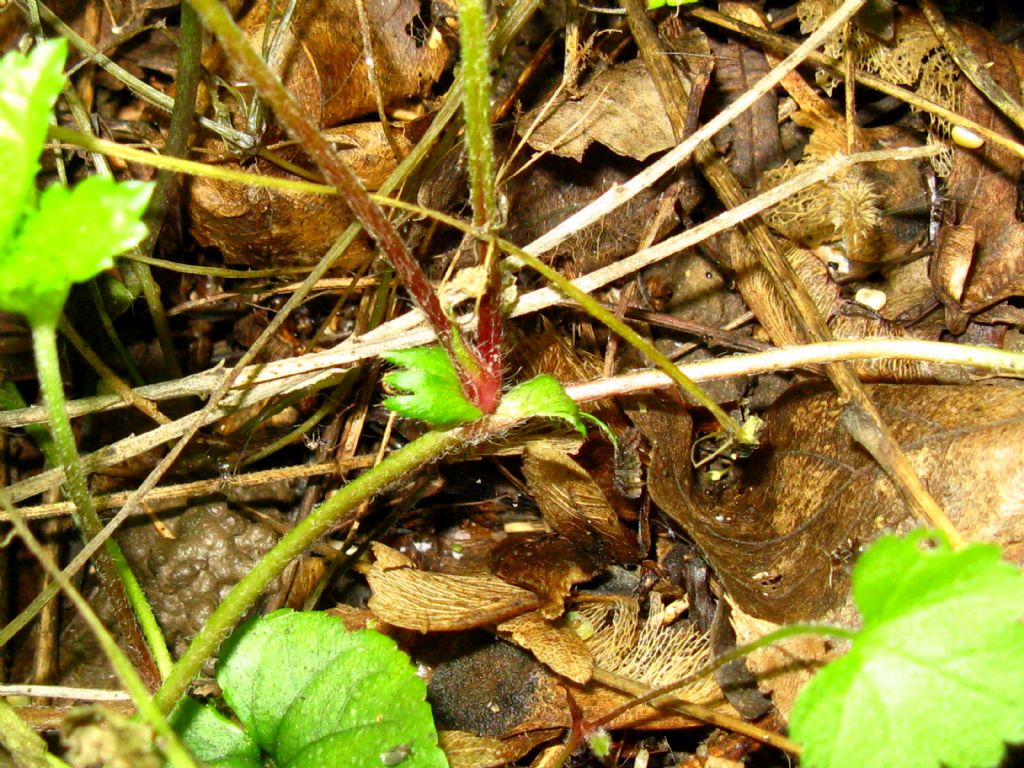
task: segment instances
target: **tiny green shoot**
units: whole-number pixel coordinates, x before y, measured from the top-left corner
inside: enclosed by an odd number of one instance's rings
[[[171,718],[186,744],[208,765],[235,768],[259,768],[266,758],[279,768],[331,765],[387,766],[400,765],[404,768],[441,768],[448,763],[439,746],[423,679],[418,676],[408,657],[387,637],[373,630],[348,631],[340,620],[319,612],[296,613],[286,608],[251,621],[239,628],[223,647],[216,671],[224,698],[242,725],[241,729],[211,707],[186,698]]]
[[[463,393],[457,372],[449,357],[441,347],[435,346],[383,353],[382,357],[400,368],[385,375],[384,384],[402,393],[385,399],[384,405],[402,416],[423,421],[434,427],[449,427],[475,420],[483,416],[482,411],[470,402]],[[565,420],[582,435],[586,435],[583,414],[554,377],[542,374],[518,385],[502,397],[495,415],[517,421],[532,417],[545,417]]]

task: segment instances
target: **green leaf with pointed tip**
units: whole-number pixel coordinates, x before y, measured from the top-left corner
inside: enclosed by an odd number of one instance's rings
[[[46,42],[36,47],[28,56],[12,51],[0,58],[0,170],[0,251],[17,229],[25,210],[33,200],[35,177],[39,169],[38,159],[45,140],[51,109],[64,84],[63,66],[67,48],[66,41],[59,39]]]
[[[824,667],[799,694],[791,713],[791,735],[804,746],[802,764],[808,768],[839,768],[869,766],[898,766],[902,768],[965,768],[997,765],[1007,742],[1024,742],[1024,574],[1002,559],[998,546],[974,543],[954,552],[943,541],[932,549],[922,549],[922,541],[936,535],[922,530],[904,538],[883,536],[859,559],[853,574],[853,594],[864,621],[848,653]]]
[[[324,613],[296,613],[286,608],[244,624],[224,646],[217,667],[217,678],[226,699],[255,742],[270,756],[277,768],[300,768],[329,765],[348,766],[380,766],[401,764],[402,768],[442,768],[447,765],[444,753],[440,750],[423,680],[392,640],[372,630],[347,631],[341,621]]]
[[[567,394],[558,380],[548,374],[541,374],[530,380],[519,384],[504,396],[496,412],[497,415],[519,419],[531,417],[546,417],[566,420],[585,437],[586,431],[578,406]]]
[[[407,393],[386,398],[383,405],[404,417],[422,420],[433,426],[448,427],[478,419],[483,415],[482,411],[466,399],[456,369],[441,346],[435,346],[383,353],[382,358],[401,368],[384,375],[384,381],[386,385],[398,391]]]
[[[219,712],[211,705],[205,705],[192,697],[185,697],[168,718],[170,723],[194,757],[210,768],[262,768],[263,764],[259,747],[246,732]]]
[[[113,257],[137,244],[147,233],[141,219],[152,191],[152,184],[140,182],[117,182],[108,178],[95,176],[86,179],[73,188],[54,185],[42,192],[37,210],[28,211],[16,237],[0,253],[0,309],[25,315],[32,324],[55,323],[73,283],[89,280],[106,268],[113,266]]]

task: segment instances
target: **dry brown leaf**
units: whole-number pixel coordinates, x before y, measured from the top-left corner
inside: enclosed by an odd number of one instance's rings
[[[545,619],[537,612],[531,612],[513,618],[498,625],[496,630],[503,635],[508,635],[515,644],[531,652],[540,661],[557,673],[579,684],[584,684],[591,678],[593,662],[587,646],[576,632],[568,628],[555,626]]]
[[[959,149],[954,153],[944,195],[952,202],[952,214],[940,230],[939,243],[933,264],[936,289],[947,308],[947,324],[954,333],[962,333],[970,316],[1008,297],[1024,293],[1024,225],[1019,218],[1019,187],[1022,171],[1021,158],[988,141],[980,151]],[[983,29],[964,23],[958,29],[979,60],[988,63],[990,74],[1009,94],[1020,94],[1024,75],[1024,55],[999,41]],[[1017,138],[1018,132],[1000,112],[969,83],[964,83],[958,111],[965,116],[1006,136]],[[936,276],[948,274],[965,261],[969,264],[957,291],[952,291]],[[954,248],[942,246],[952,235],[965,230],[974,234],[968,247]]]
[[[765,170],[777,165],[783,159],[778,124],[778,98],[773,90],[762,97],[715,137],[714,141],[720,152],[727,157],[730,169],[747,189],[753,188]],[[762,52],[744,43],[734,40],[721,42],[709,40],[714,59],[713,79],[720,98],[719,108],[727,107],[769,71],[770,67]],[[758,11],[748,5],[736,2],[720,3],[719,13],[750,23],[757,23]]]
[[[441,730],[438,734],[438,742],[447,757],[450,768],[494,768],[510,765],[538,745],[561,734],[563,729],[552,729],[535,731],[504,739],[479,736],[466,731]]]
[[[540,609],[543,616],[552,619],[561,616],[564,610],[564,601],[574,585],[588,581],[603,571],[607,563],[565,536],[555,533],[525,536],[511,536],[495,548],[492,561],[493,572],[505,580],[527,588],[540,599]]]
[[[616,563],[634,562],[637,558],[637,547],[635,536],[622,525],[602,490],[589,473],[568,455],[539,441],[529,443],[524,450],[523,472],[529,489],[549,526],[581,547],[595,553],[600,560]]]
[[[315,3],[299,3],[270,66],[318,125],[326,129],[377,111],[370,84],[357,7],[353,0],[323,0]],[[365,0],[379,84],[387,106],[424,95],[443,70],[449,55],[448,47],[428,29],[419,27],[420,4],[411,0]],[[256,50],[262,48],[270,1],[262,0],[253,4],[238,23]],[[205,61],[211,69],[225,74],[215,51]]]
[[[386,561],[382,567],[372,566],[367,576],[373,594],[368,603],[370,609],[382,620],[395,626],[422,632],[463,630],[503,621],[536,608],[540,600],[533,593],[490,575],[470,576],[428,572],[409,567],[396,567],[390,554],[385,554]],[[387,553],[387,547],[376,543],[374,551]]]
[[[505,236],[516,243],[525,244],[540,236],[618,184],[627,182],[640,169],[634,161],[609,155],[598,162],[581,163],[557,157],[544,157],[525,173],[511,178],[506,187],[510,211],[516,211],[508,220]],[[572,259],[578,271],[586,272],[602,267],[623,256],[635,252],[658,211],[663,184],[644,190],[591,225],[572,235],[553,250],[546,259],[566,255]],[[678,207],[684,216],[699,203],[703,194],[701,187],[691,179],[683,179],[680,185]],[[657,235],[663,236],[680,221],[674,208],[664,219]]]
[[[757,676],[760,689],[771,696],[772,702],[783,721],[788,721],[793,702],[800,690],[818,670],[823,665],[840,654],[841,647],[829,639],[814,635],[799,635],[781,640],[746,656],[747,667]],[[734,607],[731,617],[739,645],[750,643],[777,629],[780,625],[755,618]]]
[[[637,424],[655,446],[648,478],[651,497],[696,541],[739,608],[757,617],[781,623],[818,618],[844,604],[848,590],[848,569],[859,547],[885,530],[912,524],[901,498],[879,468],[839,425],[842,407],[833,393],[796,391],[785,396],[766,416],[765,448],[742,467],[737,487],[723,491],[717,503],[695,489],[688,456],[691,424],[688,414],[663,406],[636,415]],[[1024,439],[1024,403],[1018,386],[899,386],[873,386],[869,393],[920,477],[966,539],[1000,542],[1010,560],[1024,563],[1024,462],[1019,447]]]
[[[227,262],[251,265],[316,262],[353,219],[348,207],[340,197],[245,185],[200,177],[190,183],[190,211],[192,232],[201,245],[219,248]],[[372,191],[393,169],[396,162],[386,143],[381,123],[361,123],[346,126],[333,132],[338,138],[338,153]],[[299,179],[261,158],[243,168],[238,162],[223,163],[222,167],[281,178]],[[355,265],[370,252],[369,242],[364,237],[353,244],[338,265],[342,267]],[[399,134],[400,144],[407,147],[411,144]]]
[[[953,146],[950,154],[938,159],[935,166],[946,179],[945,195],[951,207],[943,226],[974,229],[974,244],[965,249],[962,233],[957,247],[938,254],[933,265],[935,287],[947,309],[947,324],[956,333],[962,333],[971,316],[1024,289],[1024,225],[1017,218],[1018,190],[1023,162],[1012,153],[988,141],[979,151]],[[1017,130],[963,77],[920,13],[901,7],[891,44],[855,30],[849,41],[858,67],[877,74],[894,84],[914,87],[917,92],[1005,136],[1017,138]],[[962,21],[955,26],[980,62],[985,62],[994,80],[1009,94],[1020,93],[1024,72],[1024,55],[981,28]],[[801,0],[797,7],[804,30],[814,27],[837,6],[834,0]],[[948,292],[946,278],[965,260],[972,264],[960,297]],[[835,36],[824,52],[841,59],[844,51],[843,36]],[[933,120],[933,132],[947,136],[950,126]],[[949,257],[956,261],[952,266],[940,263]]]
[[[374,91],[370,84],[356,4],[348,0],[326,0],[315,3],[300,3],[270,64],[316,125],[325,129],[334,129],[339,153],[369,189],[375,189],[398,163],[379,122],[339,127],[342,123],[377,112]],[[228,262],[248,264],[315,263],[353,219],[340,198],[244,186],[199,177],[191,184],[189,204],[192,230],[200,244],[220,248]],[[444,43],[428,44],[431,29],[418,29],[419,4],[410,0],[365,0],[372,35],[375,67],[385,106],[420,99],[444,69],[449,53]],[[256,2],[239,23],[256,50],[261,50],[270,2]],[[370,252],[365,238],[352,246],[339,266],[353,266]],[[251,172],[288,178],[298,178],[260,159],[244,169]],[[216,49],[205,58],[208,69],[228,75]],[[244,107],[227,98],[224,103],[235,112],[235,123],[244,125]],[[301,166],[309,164],[294,149],[281,151],[285,158]],[[398,126],[392,132],[399,146],[407,151],[411,144]],[[272,124],[263,140],[271,144],[282,135]],[[207,144],[213,151],[224,152],[219,140]],[[225,165],[240,170],[238,162]]]
[[[554,104],[545,103],[522,118],[519,131],[526,133],[529,144],[537,150],[581,161],[587,148],[596,141],[620,155],[641,160],[675,145],[672,129],[657,91],[643,62],[639,60],[632,60],[600,72],[583,85],[578,101],[561,96]]]

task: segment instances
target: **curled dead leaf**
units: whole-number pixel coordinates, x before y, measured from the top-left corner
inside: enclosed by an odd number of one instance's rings
[[[351,213],[342,199],[336,196],[244,185],[200,177],[191,181],[189,200],[192,232],[201,245],[219,248],[227,262],[254,266],[287,263],[315,263],[352,221]],[[381,183],[396,165],[380,123],[358,123],[330,132],[338,138],[338,154],[371,190]],[[237,162],[224,163],[224,167],[281,178],[300,179],[260,158],[244,168]],[[339,267],[352,267],[370,254],[371,249],[365,237],[356,240],[338,263]],[[410,143],[402,137],[401,144],[408,147]]]
[[[513,618],[498,625],[498,632],[509,637],[516,645],[529,651],[540,661],[557,673],[579,684],[584,684],[591,678],[593,663],[590,652],[581,637],[571,629],[556,626],[546,620],[537,612],[530,612]]]
[[[539,603],[537,595],[490,575],[470,576],[428,572],[396,564],[396,560],[382,544],[375,544],[374,551],[384,554],[385,561],[382,567],[372,566],[367,576],[373,594],[368,604],[375,615],[389,624],[422,632],[463,630],[503,621],[536,608]]]
[[[338,127],[343,123],[378,111],[356,3],[345,0],[326,0],[315,3],[300,3],[268,62],[316,125],[333,130],[339,154],[368,187],[375,190],[398,162],[379,122]],[[191,184],[189,203],[192,230],[200,244],[220,248],[229,263],[264,265],[288,263],[316,263],[352,220],[346,204],[334,197],[252,187],[201,178]],[[422,28],[419,3],[408,0],[371,0],[365,3],[372,43],[376,84],[385,107],[420,99],[445,68],[449,51],[445,45],[426,46],[431,30]],[[255,49],[262,50],[271,2],[256,2],[239,22]],[[238,102],[229,94],[219,98],[236,125],[245,125],[252,105]],[[339,266],[353,266],[370,252],[365,239],[352,246]],[[299,179],[259,158],[245,171]],[[205,59],[208,70],[229,76],[216,48]],[[397,125],[391,132],[401,152],[407,151],[411,144]],[[308,165],[301,154],[287,147],[281,152],[285,159],[301,166]],[[261,138],[270,145],[282,136],[272,125]],[[206,147],[213,152],[228,155],[220,141],[208,141]],[[251,87],[235,83],[243,100],[253,98]],[[238,162],[227,163],[240,170]]]
[[[567,454],[540,441],[535,441],[527,445],[524,451],[523,471],[529,489],[549,526],[582,547],[596,553],[599,558],[615,563],[634,562],[637,558],[637,544],[634,536],[620,521],[601,488],[588,472]]]
[[[635,414],[636,423],[655,447],[647,482],[653,500],[694,538],[739,608],[754,616],[780,623],[820,618],[846,603],[850,568],[859,548],[883,531],[913,525],[902,500],[880,468],[839,426],[844,407],[833,393],[794,390],[766,414],[765,449],[749,459],[735,488],[726,489],[715,502],[696,490],[690,463],[677,457],[687,454],[691,436],[690,415],[666,406]],[[1024,502],[1024,464],[1018,447],[1024,439],[1024,401],[1017,386],[969,386],[881,385],[870,388],[870,394],[919,476],[965,538],[1003,543],[1008,560],[1024,563],[1024,518],[1019,514]]]

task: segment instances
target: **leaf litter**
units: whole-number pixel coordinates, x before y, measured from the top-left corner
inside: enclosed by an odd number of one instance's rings
[[[829,618],[853,621],[849,574],[858,556],[880,533],[912,527],[906,507],[881,470],[843,431],[843,404],[808,372],[742,379],[720,396],[729,408],[770,406],[762,446],[749,457],[722,453],[693,470],[708,420],[672,397],[637,397],[590,406],[621,443],[635,424],[643,436],[635,452],[641,490],[634,497],[610,481],[608,440],[593,428],[580,452],[513,431],[498,451],[479,447],[396,487],[306,559],[341,563],[318,606],[344,604],[352,619],[387,631],[429,669],[435,712],[448,713],[441,740],[453,765],[506,765],[614,710],[631,696],[589,680],[597,668],[652,687],[692,672],[712,659],[710,636],[691,603],[692,589],[664,556],[679,537],[693,544],[711,566],[710,602],[730,601],[740,643],[752,626]],[[1018,156],[992,141],[973,151],[949,142],[933,165],[895,161],[859,167],[787,200],[764,215],[837,338],[980,338],[1007,349],[1019,348]],[[505,235],[524,245],[624,181],[677,141],[646,66],[628,47],[628,27],[588,14],[569,20],[548,8],[512,44],[498,84],[519,111],[495,128],[500,151],[508,153],[525,137],[534,159],[516,155],[509,167]],[[376,73],[366,68],[365,39],[351,2],[300,12],[281,38],[274,66],[369,187],[376,188],[423,134],[451,77],[453,12],[399,0],[366,1]],[[260,471],[334,461],[343,479],[374,461],[383,444],[407,441],[420,429],[409,422],[387,423],[378,370],[365,366],[254,406],[231,430],[204,432],[168,477],[168,483],[207,482],[148,508],[154,515],[180,517],[190,497],[232,504],[232,514],[284,531],[340,480],[320,474],[271,486],[254,478],[249,495],[226,494],[226,478],[246,477],[255,451],[281,439],[277,453],[254,459]],[[863,363],[857,373],[881,384],[869,391],[920,476],[966,539],[1000,542],[1010,561],[1022,564],[1017,393],[1013,383],[984,383],[976,371],[885,359]],[[636,325],[665,349],[692,356],[716,355],[732,346],[802,342],[797,317],[760,267],[742,229],[681,255],[686,268],[655,267],[596,296],[608,305],[645,313]],[[792,78],[716,139],[716,147],[747,193],[766,190],[837,152],[946,142],[949,124],[885,107],[874,93],[858,87],[855,106],[877,123],[848,133],[837,81],[818,76],[816,83]],[[191,180],[157,244],[157,254],[191,266],[248,269],[315,264],[351,219],[340,200]],[[167,308],[183,307],[174,329],[189,374],[234,360],[280,307],[261,298],[275,278],[232,273],[197,275],[158,270]],[[584,275],[722,209],[692,168],[685,166],[547,256],[571,276]],[[268,362],[339,344],[403,313],[405,306],[363,239],[336,261],[333,275],[368,279],[313,295],[279,332]],[[963,82],[920,15],[900,7],[888,46],[859,28],[854,34],[854,63],[895,85],[907,86],[1012,140],[1018,135],[974,87]],[[673,45],[681,22],[694,48],[677,51],[696,90],[691,120],[726,105],[777,62],[777,53],[671,13],[654,17]],[[562,381],[597,378],[610,335],[570,307],[518,320],[515,382],[549,372]],[[312,167],[299,147],[288,143],[215,49],[209,50],[204,109],[238,129],[260,126],[266,146],[308,175]],[[612,722],[623,756],[648,749],[645,728],[671,734],[653,750],[664,760],[696,750],[684,734],[693,718],[641,706]],[[86,310],[73,305],[68,315],[116,371],[128,376],[125,355],[142,372],[164,368],[151,331],[122,314],[112,318],[126,354],[88,325]],[[406,222],[406,234],[438,284],[467,263],[459,234],[421,218]],[[410,190],[446,188],[444,210],[463,213],[466,191],[457,167],[462,148],[454,132],[443,139]],[[574,89],[560,89],[558,59],[531,60],[547,35],[569,23],[594,36],[579,53],[585,65]],[[141,135],[143,122],[165,118],[88,70],[99,96],[91,106],[101,119]],[[957,21],[957,27],[1007,90],[1017,93],[1020,53],[979,28]],[[84,416],[81,447],[95,450],[152,425],[130,412]],[[496,719],[487,695],[469,697],[495,659],[532,685]],[[261,174],[291,175],[199,131],[191,141],[197,157]],[[135,488],[160,456],[155,449],[108,464],[94,482],[107,493]],[[40,466],[38,450],[18,431],[5,445],[6,481],[14,488]],[[173,558],[172,581],[182,592],[218,547],[214,534]],[[287,575],[264,600],[301,607],[317,583]],[[147,78],[166,90],[173,64],[158,57],[157,32],[136,27],[142,50],[154,53]],[[705,677],[683,696],[738,716],[713,678]],[[162,17],[157,6],[99,12],[101,27]],[[18,386],[31,395],[31,377],[13,344],[0,348],[0,372],[20,371]],[[814,29],[836,4],[806,0],[797,5],[805,33]],[[262,43],[268,10],[259,4],[241,18],[251,40]],[[69,384],[77,396],[89,394],[94,375],[74,356]],[[226,287],[239,294],[234,303],[188,309],[188,302]],[[783,718],[790,713],[778,681],[751,662]],[[856,300],[859,287],[883,291],[886,305],[872,310]],[[622,349],[607,360],[615,372],[644,364]],[[801,657],[817,663],[837,649],[809,642]],[[44,647],[22,639],[16,670]],[[139,292],[125,267],[108,275],[114,284]],[[734,320],[733,337],[703,335]],[[90,19],[67,12],[65,20],[84,31]],[[758,25],[748,12],[725,5],[723,11]],[[524,273],[516,280],[520,294],[537,285]],[[24,575],[17,594],[29,597],[35,587]],[[376,114],[380,87],[388,124]],[[679,332],[680,317],[699,330]]]

